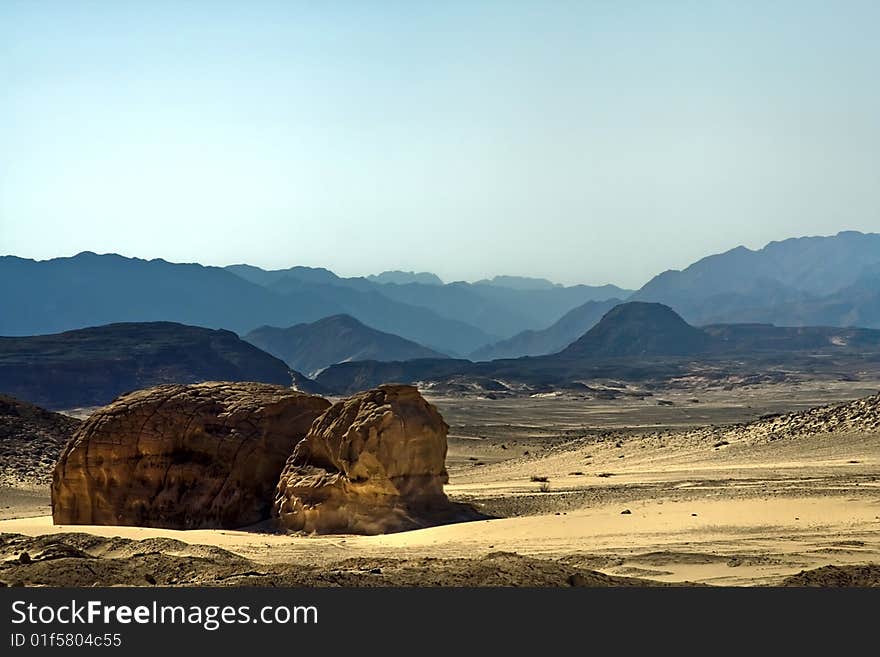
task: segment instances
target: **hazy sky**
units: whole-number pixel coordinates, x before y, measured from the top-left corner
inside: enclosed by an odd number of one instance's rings
[[[0,5],[0,252],[42,259],[87,250],[215,264],[247,262],[266,267],[326,266],[345,276],[397,268],[435,271],[447,281],[510,274],[545,276],[561,282],[640,284],[662,269],[679,268],[708,253],[797,235],[880,229],[880,2],[736,1],[478,2],[217,2],[1,0]]]

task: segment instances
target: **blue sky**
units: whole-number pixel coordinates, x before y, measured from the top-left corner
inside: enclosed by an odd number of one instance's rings
[[[880,229],[880,3],[872,2],[413,2],[101,2],[4,0],[0,5],[0,252],[42,259],[87,250],[217,264],[248,262],[266,267],[325,266],[349,276],[396,268],[434,271],[448,281],[511,274],[545,276],[558,281],[639,285],[655,273],[740,244],[753,247],[790,236]]]

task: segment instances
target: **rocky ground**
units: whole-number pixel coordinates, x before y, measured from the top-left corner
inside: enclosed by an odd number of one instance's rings
[[[610,575],[585,567],[591,561],[573,558],[543,559],[506,552],[493,552],[479,558],[411,558],[355,557],[321,565],[283,564],[262,564],[217,547],[187,543],[170,539],[144,539],[104,538],[84,533],[65,533],[34,537],[6,533],[0,535],[0,586],[286,586],[367,587],[390,586],[437,586],[591,587],[670,586],[649,578],[655,571],[646,568],[629,570],[643,578]],[[782,586],[880,586],[880,564],[857,566],[827,566],[799,572],[776,583]],[[663,554],[645,555],[645,564],[658,563]],[[700,563],[699,555],[692,555],[691,560]],[[678,585],[696,585],[686,581]]]
[[[80,424],[80,420],[61,414],[48,411],[5,395],[0,395],[0,486],[23,488],[47,486],[51,481],[52,469],[69,438]]]
[[[28,511],[7,496],[15,518],[1,522],[0,580],[9,584],[121,583],[181,585],[195,584],[416,585],[647,585],[692,583],[729,586],[876,586],[880,581],[880,400],[877,383],[842,382],[744,387],[729,391],[691,389],[662,391],[650,399],[629,395],[603,401],[551,396],[514,400],[432,398],[451,427],[447,461],[451,477],[446,489],[453,500],[472,503],[497,518],[377,536],[317,536],[219,530],[176,531],[117,527],[55,527],[43,512]]]
[[[771,413],[761,416],[758,420],[731,426],[715,426],[705,427],[685,433],[681,438],[716,438],[720,441],[731,441],[746,440],[753,444],[788,438],[834,433],[855,433],[876,434],[880,433],[880,393],[852,401],[818,407],[802,411],[786,413]]]
[[[69,586],[116,585],[143,586],[462,586],[649,586],[657,583],[632,578],[611,576],[562,562],[532,558],[505,552],[491,553],[479,558],[439,559],[435,558],[403,559],[375,557],[355,557],[320,566],[295,564],[262,564],[217,547],[190,544],[170,539],[133,540],[120,538],[103,538],[83,533],[68,533],[34,537],[8,533],[0,536],[0,586],[34,585]]]

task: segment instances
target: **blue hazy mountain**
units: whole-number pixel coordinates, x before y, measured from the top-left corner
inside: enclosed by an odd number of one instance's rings
[[[446,353],[466,353],[494,339],[494,335],[458,320],[443,317],[426,308],[402,303],[373,291],[372,286],[363,291],[350,287],[283,277],[275,289],[249,281],[226,269],[195,264],[182,264],[86,252],[72,257],[37,261],[10,256],[0,257],[0,280],[4,280],[4,293],[0,298],[0,335],[29,335],[51,333],[117,322],[171,321],[196,326],[227,329],[242,334],[264,325],[287,326],[340,314],[350,314],[379,330],[388,331]],[[298,284],[285,288],[280,282],[295,280]]]
[[[391,283],[401,285],[403,284],[416,283],[427,285],[443,285],[443,281],[435,274],[428,272],[417,272],[409,271],[393,270],[391,271],[385,271],[377,275],[370,275],[366,277],[369,281],[376,283],[383,284]]]
[[[512,337],[478,349],[470,355],[471,359],[481,361],[528,356],[536,356],[558,352],[576,340],[595,325],[610,309],[622,302],[618,298],[604,301],[589,301],[571,310],[550,326],[541,330],[526,330]]]
[[[661,302],[672,307],[690,322],[698,325],[721,322],[769,322],[780,325],[880,326],[880,307],[878,297],[880,278],[874,275],[880,265],[880,234],[846,231],[833,236],[795,238],[770,243],[760,250],[751,250],[741,246],[726,252],[701,259],[683,270],[670,270],[655,277],[632,296],[632,300]]]
[[[349,315],[336,315],[310,323],[305,323],[286,328],[264,326],[249,333],[243,338],[266,352],[283,360],[293,369],[312,377],[328,366],[336,363],[363,360],[390,361],[423,358],[445,358],[446,356],[419,344],[392,334],[370,328]]]
[[[268,271],[245,265],[234,265],[226,269],[249,280],[279,292],[288,293],[302,288],[304,284],[319,284],[378,294],[397,302],[429,310],[446,319],[463,322],[499,339],[510,337],[524,330],[545,328],[574,308],[590,301],[627,297],[631,292],[611,285],[595,286],[579,285],[566,287],[559,285],[517,285],[523,281],[540,280],[514,277],[496,277],[495,283],[480,282],[473,284],[460,281],[444,284],[431,274],[417,282],[422,275],[409,272],[386,272],[389,276],[380,275],[383,282],[377,282],[376,277],[342,278],[328,270],[302,267]],[[356,312],[349,312],[372,327],[404,336],[401,331],[381,326]],[[416,340],[434,348],[441,348],[440,344]],[[471,352],[457,349],[455,353],[464,354]],[[487,340],[480,347],[493,341]]]

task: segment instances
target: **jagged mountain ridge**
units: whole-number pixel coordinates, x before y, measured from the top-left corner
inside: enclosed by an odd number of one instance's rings
[[[0,257],[0,280],[13,281],[0,298],[0,335],[18,336],[53,333],[119,322],[171,321],[189,325],[231,330],[241,334],[263,325],[288,326],[342,313],[350,314],[378,329],[394,333],[445,352],[466,353],[492,340],[494,336],[462,321],[442,317],[428,309],[399,302],[376,292],[372,283],[366,291],[317,282],[332,274],[323,270],[309,270],[312,281],[301,281],[293,290],[279,291],[252,282],[228,270],[196,264],[183,264],[85,252],[72,257],[38,261],[10,256]]]
[[[875,276],[880,263],[880,234],[845,231],[833,236],[793,238],[768,244],[761,249],[751,250],[741,246],[726,252],[703,258],[681,271],[670,270],[656,276],[632,296],[631,300],[659,302],[671,306],[692,324],[744,322],[762,322],[783,325],[815,326],[822,325],[880,327],[880,277]]]

